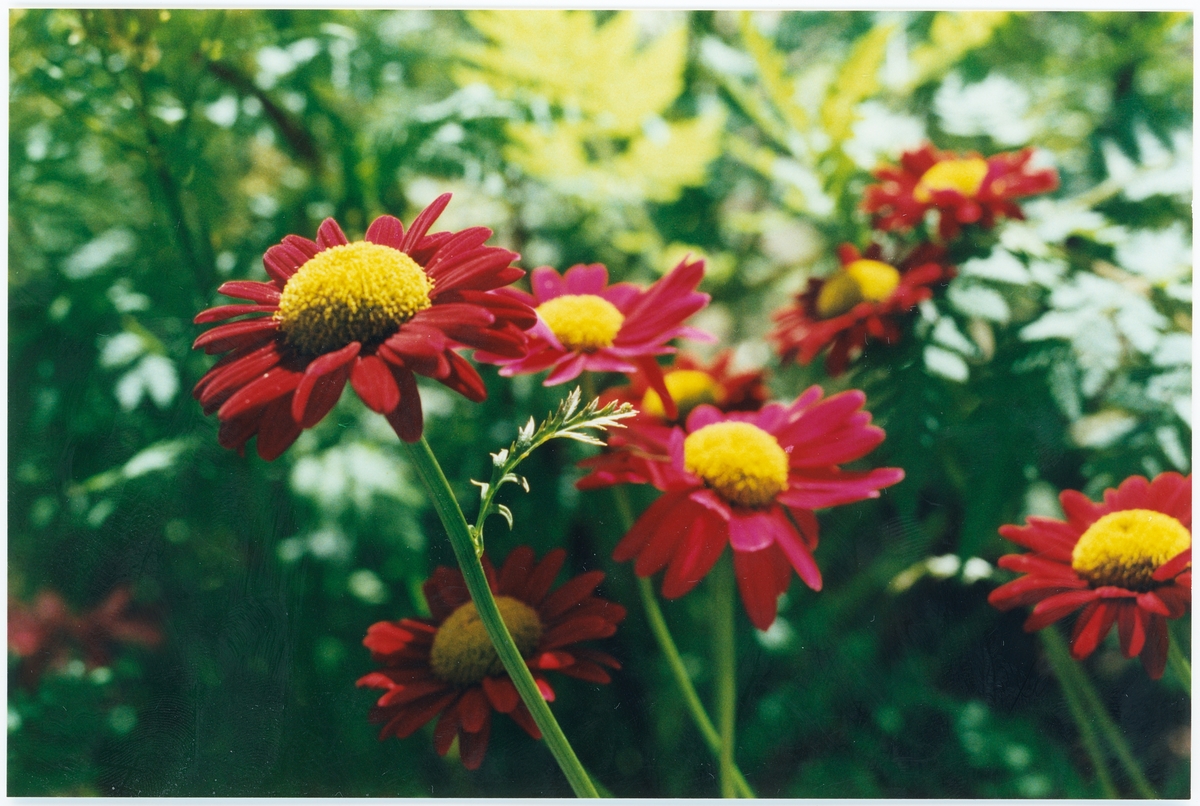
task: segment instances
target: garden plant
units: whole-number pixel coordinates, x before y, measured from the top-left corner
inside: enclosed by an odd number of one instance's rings
[[[1183,12],[30,10],[10,11],[8,791],[9,795],[601,797],[1184,798],[1190,796],[1192,16]]]

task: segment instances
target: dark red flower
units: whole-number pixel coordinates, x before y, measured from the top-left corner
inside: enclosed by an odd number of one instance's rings
[[[986,159],[973,152],[960,155],[950,152],[940,152],[927,142],[919,149],[902,154],[899,166],[886,166],[876,170],[873,175],[883,183],[865,188],[862,209],[873,216],[875,227],[885,231],[910,229],[923,221],[928,210],[937,210],[940,237],[947,241],[956,237],[962,224],[975,224],[991,229],[999,217],[1023,219],[1022,212],[1012,199],[1052,191],[1058,187],[1058,175],[1054,169],[1035,169],[1028,166],[1033,154],[1033,149],[995,155]]]
[[[901,339],[900,320],[921,302],[932,297],[934,285],[946,282],[954,276],[954,268],[943,263],[945,252],[940,246],[924,243],[893,264],[884,261],[881,247],[873,243],[863,255],[852,245],[844,244],[839,248],[840,268],[829,277],[809,279],[807,288],[793,302],[772,314],[777,324],[769,336],[784,362],[794,360],[806,365],[826,348],[830,347],[825,366],[830,375],[839,375],[870,339],[893,345]]]
[[[502,248],[482,246],[492,233],[486,227],[426,234],[451,197],[445,193],[418,215],[407,232],[399,219],[382,215],[369,226],[364,240],[350,243],[333,218],[320,225],[316,242],[291,234],[263,256],[271,282],[233,281],[220,286],[220,293],[252,302],[209,309],[194,318],[198,325],[250,314],[254,317],[216,326],[196,339],[194,346],[211,354],[229,352],[198,383],[193,392],[208,414],[215,412],[221,422],[218,438],[223,446],[240,450],[256,434],[258,455],[267,460],[276,458],[306,429],[318,423],[338,401],[347,380],[370,409],[383,414],[400,438],[411,443],[422,436],[423,416],[414,373],[431,377],[476,402],[487,395],[479,373],[456,351],[467,346],[510,357],[524,355],[526,337],[522,331],[537,320],[529,306],[493,291],[524,275],[522,270],[509,265],[518,255]]]
[[[573,266],[562,277],[551,267],[540,267],[531,273],[532,295],[510,288],[503,292],[538,311],[537,325],[530,329],[527,354],[515,357],[482,352],[476,353],[476,360],[501,365],[500,374],[507,376],[551,370],[544,384],[552,385],[576,378],[582,371],[632,373],[641,369],[650,386],[668,398],[655,356],[673,353],[668,341],[680,337],[711,341],[712,336],[682,323],[705,306],[711,297],[695,290],[704,274],[704,262],[684,260],[664,277],[645,289],[630,283],[608,284],[607,268],[601,264]]]
[[[86,669],[108,665],[119,643],[155,646],[162,640],[161,632],[146,616],[130,613],[131,593],[126,587],[117,587],[97,608],[77,616],[57,592],[45,589],[39,592],[31,605],[10,598],[8,610],[8,648],[21,659],[19,676],[23,685],[33,688],[47,668],[61,668],[78,654],[82,654]]]
[[[711,405],[700,405],[691,412],[685,428],[673,427],[664,445],[647,441],[592,461],[593,473],[579,483],[584,489],[622,483],[650,483],[664,492],[641,516],[613,552],[617,562],[636,558],[634,569],[639,576],[649,576],[666,567],[662,595],[674,599],[688,592],[705,576],[729,544],[743,602],[754,626],[765,631],[775,619],[778,596],[788,588],[793,569],[810,588],[820,590],[823,580],[813,557],[818,542],[818,523],[813,510],[878,497],[880,489],[899,482],[904,474],[898,467],[846,472],[837,465],[864,457],[884,439],[884,430],[869,424],[872,415],[860,409],[866,397],[855,389],[824,399],[821,387],[813,386],[791,404],[770,403],[757,412],[723,413]]]
[[[372,723],[384,723],[379,738],[405,738],[438,715],[433,744],[440,755],[446,754],[457,734],[462,762],[470,770],[482,764],[489,736],[492,710],[508,715],[535,739],[542,737],[488,638],[459,570],[439,566],[423,587],[433,618],[376,623],[369,628],[364,644],[384,668],[359,678],[357,685],[386,690],[369,714]],[[583,574],[550,591],[567,553],[562,548],[551,551],[538,563],[530,547],[519,547],[510,554],[497,575],[486,556],[482,561],[502,616],[546,700],[553,701],[554,693],[544,674],[552,670],[598,684],[611,680],[605,668],[620,669],[618,661],[604,653],[577,645],[581,642],[612,636],[626,612],[623,607],[592,594],[605,575],[598,570]]]
[[[1158,680],[1165,668],[1170,643],[1166,620],[1181,617],[1191,606],[1191,477],[1168,471],[1149,482],[1142,476],[1129,477],[1116,489],[1105,490],[1103,503],[1094,503],[1078,491],[1066,490],[1059,496],[1067,521],[1031,516],[1025,526],[1005,525],[999,531],[1006,538],[1034,552],[1003,556],[999,566],[1025,574],[991,592],[989,603],[1002,610],[1035,604],[1024,626],[1026,631],[1037,631],[1082,608],[1073,628],[1070,653],[1078,660],[1091,654],[1116,622],[1122,651],[1127,658],[1138,654],[1150,677]]]

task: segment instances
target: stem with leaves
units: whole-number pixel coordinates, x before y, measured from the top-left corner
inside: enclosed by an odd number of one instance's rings
[[[425,439],[406,445],[409,457],[448,535],[472,601],[505,669],[576,795],[582,797],[599,797],[597,790],[542,696],[532,675],[501,616],[480,560],[483,553],[483,522],[491,511],[505,513],[508,509],[494,503],[495,491],[506,481],[522,481],[512,470],[540,444],[559,437],[604,444],[582,430],[619,426],[619,419],[634,414],[627,405],[618,411],[611,405],[598,410],[594,401],[582,410],[578,410],[580,394],[577,388],[552,416],[536,429],[532,420],[521,432],[511,448],[494,455],[493,481],[489,484],[481,484],[483,503],[475,527],[470,527],[436,458]]]

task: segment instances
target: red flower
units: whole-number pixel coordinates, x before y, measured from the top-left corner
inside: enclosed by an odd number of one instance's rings
[[[743,602],[754,626],[766,630],[775,619],[777,597],[787,589],[793,569],[810,588],[820,590],[823,581],[812,555],[818,540],[818,524],[813,510],[879,496],[878,490],[902,480],[904,471],[894,468],[844,472],[838,465],[865,456],[885,438],[882,429],[869,425],[870,413],[860,410],[866,396],[855,389],[822,400],[823,390],[814,385],[791,404],[770,403],[756,413],[724,413],[706,404],[693,409],[684,428],[674,427],[657,455],[646,445],[627,451],[627,463],[606,465],[581,482],[582,487],[607,486],[616,483],[650,483],[664,492],[642,515],[613,552],[618,562],[636,558],[635,573],[646,577],[666,567],[662,590],[666,598],[676,598],[688,592],[707,574],[729,543]]]
[[[369,714],[373,723],[384,722],[379,739],[394,735],[403,739],[440,714],[434,733],[435,750],[445,756],[457,734],[463,765],[476,770],[482,762],[489,735],[492,710],[508,715],[536,740],[541,734],[500,662],[467,591],[460,570],[439,566],[423,587],[433,617],[372,624],[363,643],[384,668],[361,677],[356,685],[386,690]],[[486,557],[482,561],[502,616],[546,700],[553,701],[555,695],[544,674],[551,670],[598,684],[611,680],[605,668],[620,669],[618,661],[604,653],[576,645],[580,642],[612,636],[626,612],[623,607],[592,594],[605,575],[597,570],[577,576],[551,593],[551,586],[567,555],[563,549],[552,550],[538,563],[530,547],[519,547],[510,554],[497,575]]]
[[[1033,149],[995,155],[985,159],[972,151],[960,156],[952,152],[940,152],[927,142],[922,148],[902,154],[899,166],[886,166],[876,170],[873,175],[883,183],[865,188],[862,209],[874,216],[874,226],[885,231],[910,229],[922,221],[928,210],[935,209],[939,214],[939,234],[947,242],[957,236],[961,225],[977,223],[986,229],[992,228],[997,217],[1023,218],[1022,211],[1011,199],[1052,191],[1058,187],[1058,176],[1054,169],[1030,169],[1028,164],[1033,155]]]
[[[32,689],[47,668],[60,668],[66,665],[75,653],[75,649],[81,650],[87,669],[109,664],[118,644],[158,645],[162,637],[158,628],[147,619],[129,612],[131,593],[126,587],[118,587],[96,608],[77,617],[58,593],[51,590],[40,590],[31,606],[10,598],[8,610],[8,644],[11,651],[21,659],[20,677],[22,684]]]
[[[669,399],[655,356],[675,352],[666,342],[678,337],[712,341],[708,334],[682,324],[687,318],[705,306],[711,297],[695,290],[703,276],[704,262],[684,260],[669,273],[645,290],[627,282],[609,286],[607,270],[602,264],[576,265],[561,276],[551,267],[536,268],[531,274],[532,295],[511,288],[504,293],[537,309],[538,322],[529,332],[528,352],[518,358],[479,351],[476,360],[501,365],[500,374],[507,376],[551,370],[544,384],[553,385],[571,380],[584,371],[633,373],[640,368],[650,386]],[[667,407],[674,417],[674,404],[668,400]]]
[[[1094,503],[1077,491],[1064,490],[1059,497],[1068,521],[1031,516],[1024,527],[1005,525],[999,531],[1004,537],[1035,552],[1001,556],[999,566],[1025,574],[993,591],[988,601],[1002,611],[1034,603],[1024,630],[1034,632],[1081,608],[1074,627],[1070,649],[1076,660],[1089,656],[1116,623],[1124,656],[1139,655],[1150,677],[1158,680],[1165,668],[1169,643],[1166,619],[1180,618],[1191,605],[1191,479],[1169,471],[1149,482],[1139,475],[1126,479],[1118,488],[1105,490],[1103,503]]]
[[[894,265],[881,260],[882,249],[873,243],[863,255],[853,245],[843,244],[839,249],[840,269],[827,278],[810,278],[807,289],[792,302],[772,315],[777,323],[770,335],[783,361],[795,360],[806,365],[828,346],[832,345],[826,360],[827,372],[835,376],[844,371],[848,363],[871,339],[894,345],[901,337],[899,318],[933,295],[933,286],[954,277],[954,268],[943,264],[944,249],[925,242]]]
[[[364,240],[350,243],[335,221],[327,218],[319,227],[316,243],[292,234],[266,252],[263,260],[272,282],[234,281],[221,285],[219,292],[254,303],[220,306],[198,314],[195,323],[209,323],[247,314],[267,314],[218,326],[197,337],[194,346],[210,354],[230,352],[198,382],[193,392],[208,414],[216,412],[221,423],[218,438],[223,446],[240,450],[256,433],[258,454],[267,461],[277,457],[306,429],[318,423],[338,400],[347,380],[370,409],[382,413],[402,440],[414,442],[422,436],[422,412],[414,372],[431,377],[474,401],[483,401],[487,392],[476,370],[455,351],[466,346],[512,357],[524,354],[525,329],[537,320],[528,306],[493,291],[525,274],[509,264],[517,255],[505,249],[482,246],[492,232],[485,227],[426,234],[451,197],[445,193],[419,214],[407,232],[397,218],[382,215],[369,226]]]

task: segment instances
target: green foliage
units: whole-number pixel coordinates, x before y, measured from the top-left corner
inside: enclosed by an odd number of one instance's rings
[[[998,614],[986,594],[1009,576],[993,564],[1011,549],[996,527],[1056,512],[1058,491],[1079,488],[1094,498],[1129,475],[1191,469],[1192,20],[1184,13],[834,12],[529,12],[27,9],[10,13],[8,540],[10,597],[23,603],[52,588],[82,613],[125,584],[165,633],[159,648],[120,646],[109,664],[93,668],[76,649],[31,688],[17,684],[22,661],[10,650],[8,771],[10,795],[301,796],[562,796],[570,793],[546,749],[506,719],[496,719],[484,766],[474,774],[432,752],[432,725],[403,741],[378,742],[365,714],[376,696],[353,685],[372,665],[361,642],[370,623],[427,613],[420,584],[453,554],[388,425],[350,395],[273,464],[224,450],[189,391],[213,361],[192,348],[194,314],[218,302],[221,281],[265,277],[260,256],[288,232],[309,236],[331,215],[355,238],[382,212],[407,219],[444,190],[455,194],[438,227],[488,226],[525,268],[605,262],[614,281],[651,282],[689,253],[706,255],[712,304],[692,322],[717,334],[744,366],[770,366],[772,393],[789,402],[813,382],[830,392],[859,387],[888,438],[861,466],[903,466],[907,478],[876,500],[820,512],[822,592],[793,583],[770,632],[758,633],[739,615],[737,763],[762,797],[1098,797],[1101,791],[1057,686],[1018,612]],[[615,425],[625,413],[483,367],[489,398],[476,405],[422,380],[427,437],[463,503],[487,477],[475,533],[497,511],[513,528],[489,533],[488,554],[500,561],[514,545],[568,549],[567,573],[604,569],[603,594],[631,611],[605,649],[623,663],[609,686],[565,681],[552,707],[588,770],[618,796],[712,797],[716,766],[690,720],[640,610],[631,567],[610,560],[623,528],[606,494],[577,492],[578,461],[597,452],[581,429]],[[924,141],[987,155],[1033,145],[1060,170],[1061,190],[1021,204],[1026,217],[955,243],[956,279],[908,318],[899,345],[871,344],[845,375],[830,379],[819,364],[778,366],[764,340],[774,311],[813,278],[833,271],[839,244],[867,245],[874,233],[858,206],[872,169]],[[1173,799],[1189,792],[1188,698],[1121,656],[1113,637],[1083,664],[1158,792]],[[704,595],[664,603],[664,613],[703,700],[715,698]],[[531,492],[497,504],[498,488],[515,480]],[[655,497],[639,487],[630,491],[638,513]],[[531,413],[559,412],[531,434]]]

